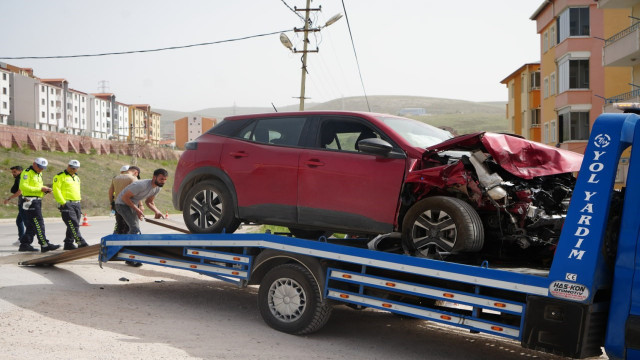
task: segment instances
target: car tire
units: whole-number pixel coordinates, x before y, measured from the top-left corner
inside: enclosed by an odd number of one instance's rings
[[[331,315],[332,307],[327,300],[323,300],[319,285],[309,270],[299,264],[284,264],[273,268],[266,274],[260,283],[258,294],[258,305],[261,315],[266,323],[276,330],[295,335],[309,334],[318,330],[325,325]]]
[[[402,241],[405,252],[414,256],[438,259],[442,259],[449,254],[464,252],[476,252],[482,249],[484,242],[484,228],[479,215],[471,205],[457,198],[441,196],[435,196],[418,201],[408,211],[403,221]]]
[[[293,236],[297,238],[313,240],[317,240],[321,237],[327,237],[333,234],[329,231],[317,230],[312,230],[296,228],[289,227],[288,229]]]
[[[224,185],[218,181],[206,181],[197,184],[189,190],[184,200],[183,213],[183,217],[186,227],[193,233],[233,233],[241,223],[235,217],[234,207],[230,193]]]

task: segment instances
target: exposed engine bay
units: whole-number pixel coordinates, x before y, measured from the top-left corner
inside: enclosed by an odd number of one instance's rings
[[[535,143],[509,135],[486,133],[480,133],[455,138],[441,144],[435,149],[427,149],[423,156],[423,161],[410,171],[403,194],[403,203],[408,205],[426,197],[445,195],[458,198],[472,205],[480,217],[484,231],[484,243],[480,252],[484,257],[511,258],[518,257],[546,262],[551,260],[563,225],[576,179],[573,173],[579,170],[582,158],[580,154]]]

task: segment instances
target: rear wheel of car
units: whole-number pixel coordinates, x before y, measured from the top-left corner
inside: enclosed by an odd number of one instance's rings
[[[404,218],[402,236],[403,246],[406,252],[415,256],[437,259],[442,259],[451,253],[470,252],[476,252],[482,248],[484,241],[484,230],[480,217],[473,207],[460,199],[441,196],[437,196],[424,199],[418,202],[411,207]]]
[[[234,206],[229,192],[225,186],[220,181],[205,181],[194,186],[187,194],[183,208],[183,217],[186,227],[193,233],[222,233],[220,232],[232,233],[238,228],[240,221],[235,218]]]
[[[330,231],[318,230],[312,230],[296,228],[289,227],[289,230],[292,235],[297,238],[307,239],[314,240],[318,240],[321,236],[327,237],[331,235]]]

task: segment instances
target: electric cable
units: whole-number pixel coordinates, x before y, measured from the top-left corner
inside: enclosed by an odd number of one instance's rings
[[[363,80],[361,71],[354,42],[350,25],[349,19],[344,2],[344,0],[342,0],[342,4],[345,16],[352,45],[357,66],[360,79],[364,95],[367,105],[368,111],[371,111]]]
[[[300,15],[297,11],[292,8],[283,0],[280,1],[287,7],[288,9],[294,13],[304,22],[305,20],[305,18]]]
[[[278,35],[281,33],[291,32],[291,29],[285,30],[242,37],[223,40],[202,43],[153,49],[139,50],[90,54],[73,55],[51,56],[30,56],[8,57],[0,56],[0,59],[16,60],[17,59],[55,59],[70,58],[91,57],[95,57],[115,55],[121,55],[137,53],[157,52],[161,51],[172,50],[195,47],[219,44],[244,40],[273,35]]]

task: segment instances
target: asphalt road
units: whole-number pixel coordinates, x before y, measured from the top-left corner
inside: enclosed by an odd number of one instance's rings
[[[401,318],[385,312],[370,310],[357,311],[343,306],[336,307],[327,325],[318,332],[307,336],[293,336],[273,330],[262,321],[256,304],[257,287],[239,289],[233,285],[190,272],[147,265],[135,269],[120,262],[111,262],[98,266],[97,258],[87,258],[51,267],[20,267],[17,262],[39,255],[19,253],[12,243],[18,238],[14,222],[0,219],[0,359],[46,358],[51,359],[355,359],[561,359],[553,356],[521,348],[520,343],[482,334],[475,334],[427,321]],[[88,219],[90,226],[82,227],[81,232],[90,244],[99,243],[101,237],[110,233],[113,226],[112,218]],[[62,244],[65,228],[58,219],[45,219],[46,231],[52,243]],[[168,233],[165,228],[143,223],[142,233]]]

